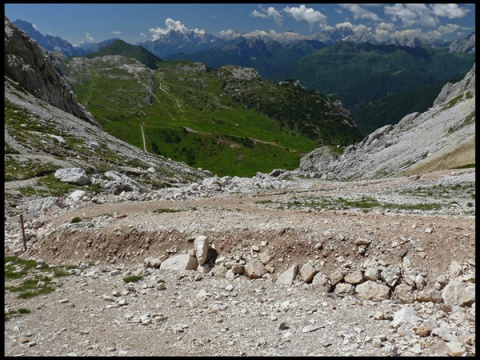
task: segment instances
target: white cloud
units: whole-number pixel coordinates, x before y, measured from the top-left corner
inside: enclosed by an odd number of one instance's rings
[[[352,12],[355,20],[360,19],[370,19],[376,21],[380,21],[381,19],[374,13],[365,9],[360,6],[356,4],[339,4],[339,6]]]
[[[391,32],[393,31],[395,27],[393,23],[388,23],[382,22],[376,27],[374,36],[377,41],[380,42],[385,42],[389,40],[391,36]]]
[[[411,27],[417,25],[428,27],[434,27],[438,24],[438,20],[433,14],[433,10],[429,7],[424,4],[396,4],[392,6],[385,6],[384,11],[386,15],[390,15],[393,21],[400,19],[405,27]]]
[[[142,32],[141,34],[140,32],[140,36],[145,38],[148,36],[146,34]]]
[[[156,40],[160,38],[161,35],[164,35],[171,31],[175,31],[179,32],[183,34],[187,34],[193,32],[197,34],[205,34],[205,30],[198,29],[196,28],[192,30],[188,29],[185,25],[180,22],[182,21],[176,21],[168,17],[165,21],[166,28],[164,29],[159,27],[155,28],[150,28],[149,30],[152,35],[152,40]]]
[[[415,26],[434,27],[439,23],[439,17],[445,17],[450,19],[463,18],[470,10],[465,7],[461,7],[457,4],[435,4],[427,5],[419,3],[411,4],[398,4],[398,3],[392,6],[385,6],[384,11],[386,15],[390,15],[393,21],[400,20],[405,27]]]
[[[92,36],[91,35],[89,32],[86,32],[85,35],[86,39],[91,42],[94,42],[95,40],[96,39]]]
[[[226,29],[228,30],[223,30],[219,32],[219,37],[229,40],[234,39],[241,36],[241,34],[231,29]]]
[[[436,40],[441,38],[442,34],[439,32],[435,30],[433,30],[426,32],[418,28],[413,28],[415,29],[408,29],[400,31],[395,31],[395,32],[391,34],[390,38],[393,40],[397,39],[398,40],[410,39],[417,38],[421,40]]]
[[[259,5],[259,7],[260,11],[256,10],[251,11],[251,16],[255,17],[266,18],[273,18],[276,24],[280,26],[282,24],[283,20],[283,15],[273,7],[269,7],[266,9]]]
[[[308,8],[304,5],[300,5],[299,7],[286,7],[282,10],[292,17],[297,21],[306,21],[310,26],[311,31],[316,27],[321,28],[319,29],[324,29],[326,26],[327,17],[320,12],[312,8]]]
[[[465,8],[461,8],[458,4],[451,3],[449,4],[433,4],[432,6],[434,15],[441,17],[446,17],[450,19],[459,18],[461,18],[465,16],[470,10]]]
[[[440,33],[447,34],[453,33],[457,31],[461,28],[461,26],[454,24],[448,24],[444,26],[443,25],[438,27],[438,30]]]
[[[121,35],[121,32],[119,31],[113,31],[111,32],[115,35]]]
[[[376,27],[379,29],[387,31],[392,31],[395,27],[396,26],[392,23],[388,23],[382,22]]]
[[[32,27],[37,31],[39,31],[39,27],[35,24],[32,24]]]

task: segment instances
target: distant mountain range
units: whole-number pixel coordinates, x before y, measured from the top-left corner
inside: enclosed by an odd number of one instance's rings
[[[259,40],[265,42],[274,41],[286,47],[307,41],[320,42],[327,46],[343,41],[359,43],[369,42],[375,44],[393,45],[415,47],[424,46],[448,49],[453,52],[460,52],[475,53],[475,32],[452,42],[440,42],[417,38],[398,37],[381,44],[375,40],[372,34],[367,31],[362,32],[354,31],[348,26],[339,26],[334,29],[326,30],[308,37],[300,34],[288,31],[282,33],[259,31],[241,34],[233,31],[224,32],[218,35],[209,34],[198,30],[187,30],[183,31],[173,30],[161,35],[155,40],[146,41],[135,44],[143,47],[159,57],[180,53],[191,54],[228,45],[229,40]],[[97,43],[83,43],[78,46],[74,46],[61,38],[57,36],[43,35],[35,29],[31,23],[21,20],[15,20],[13,24],[33,38],[40,46],[50,51],[59,51],[68,56],[79,56],[96,51],[118,39],[116,38],[110,39]]]

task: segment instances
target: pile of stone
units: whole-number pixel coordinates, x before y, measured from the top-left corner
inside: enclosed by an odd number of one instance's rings
[[[193,247],[188,253],[176,255],[163,260],[151,257],[144,260],[145,267],[173,270],[195,270],[204,274],[231,279],[240,276],[245,276],[251,279],[265,278],[284,285],[296,285],[305,284],[318,292],[333,293],[339,297],[354,296],[362,300],[381,301],[390,299],[398,303],[430,302],[435,303],[442,303],[447,306],[455,306],[472,307],[475,302],[475,264],[471,261],[463,266],[453,260],[448,269],[448,273],[437,277],[434,281],[427,281],[426,274],[419,273],[412,269],[407,257],[400,263],[394,263],[387,266],[383,262],[370,259],[360,264],[357,269],[346,267],[338,269],[328,275],[321,271],[321,264],[313,262],[308,262],[302,265],[294,264],[277,276],[273,262],[275,255],[266,247],[267,243],[263,241],[259,246],[253,244],[249,254],[238,254],[228,258],[221,256],[210,242],[208,236],[199,235],[188,240],[193,241]],[[368,240],[359,238],[354,242],[361,253],[369,244]],[[433,284],[428,288],[427,283]]]

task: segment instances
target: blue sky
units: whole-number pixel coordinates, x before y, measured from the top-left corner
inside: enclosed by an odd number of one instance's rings
[[[45,35],[58,36],[76,45],[82,42],[97,42],[116,37],[133,44],[146,40],[153,40],[160,34],[170,29],[202,32],[218,35],[234,32],[243,34],[260,30],[279,33],[291,31],[307,36],[342,25],[359,31],[367,29],[378,41],[385,41],[389,38],[403,35],[452,40],[475,31],[475,3],[429,4],[334,4],[285,3],[211,4],[206,3],[148,4],[21,4],[7,3],[4,7],[5,15],[12,21],[19,19],[32,23],[38,31]]]

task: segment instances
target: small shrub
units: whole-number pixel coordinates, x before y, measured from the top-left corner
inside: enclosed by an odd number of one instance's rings
[[[7,312],[4,312],[4,322],[9,321],[12,317],[22,315],[27,314],[31,312],[29,309],[25,308],[20,308],[17,310],[11,310]]]
[[[72,217],[71,223],[77,223],[82,221],[83,220],[79,217],[74,217],[73,219]]]
[[[124,278],[123,279],[124,282],[126,283],[137,282],[143,279],[143,276],[139,275],[131,275]]]
[[[174,209],[168,208],[166,209],[157,209],[152,211],[155,213],[171,213],[180,212],[183,210],[179,209]]]

